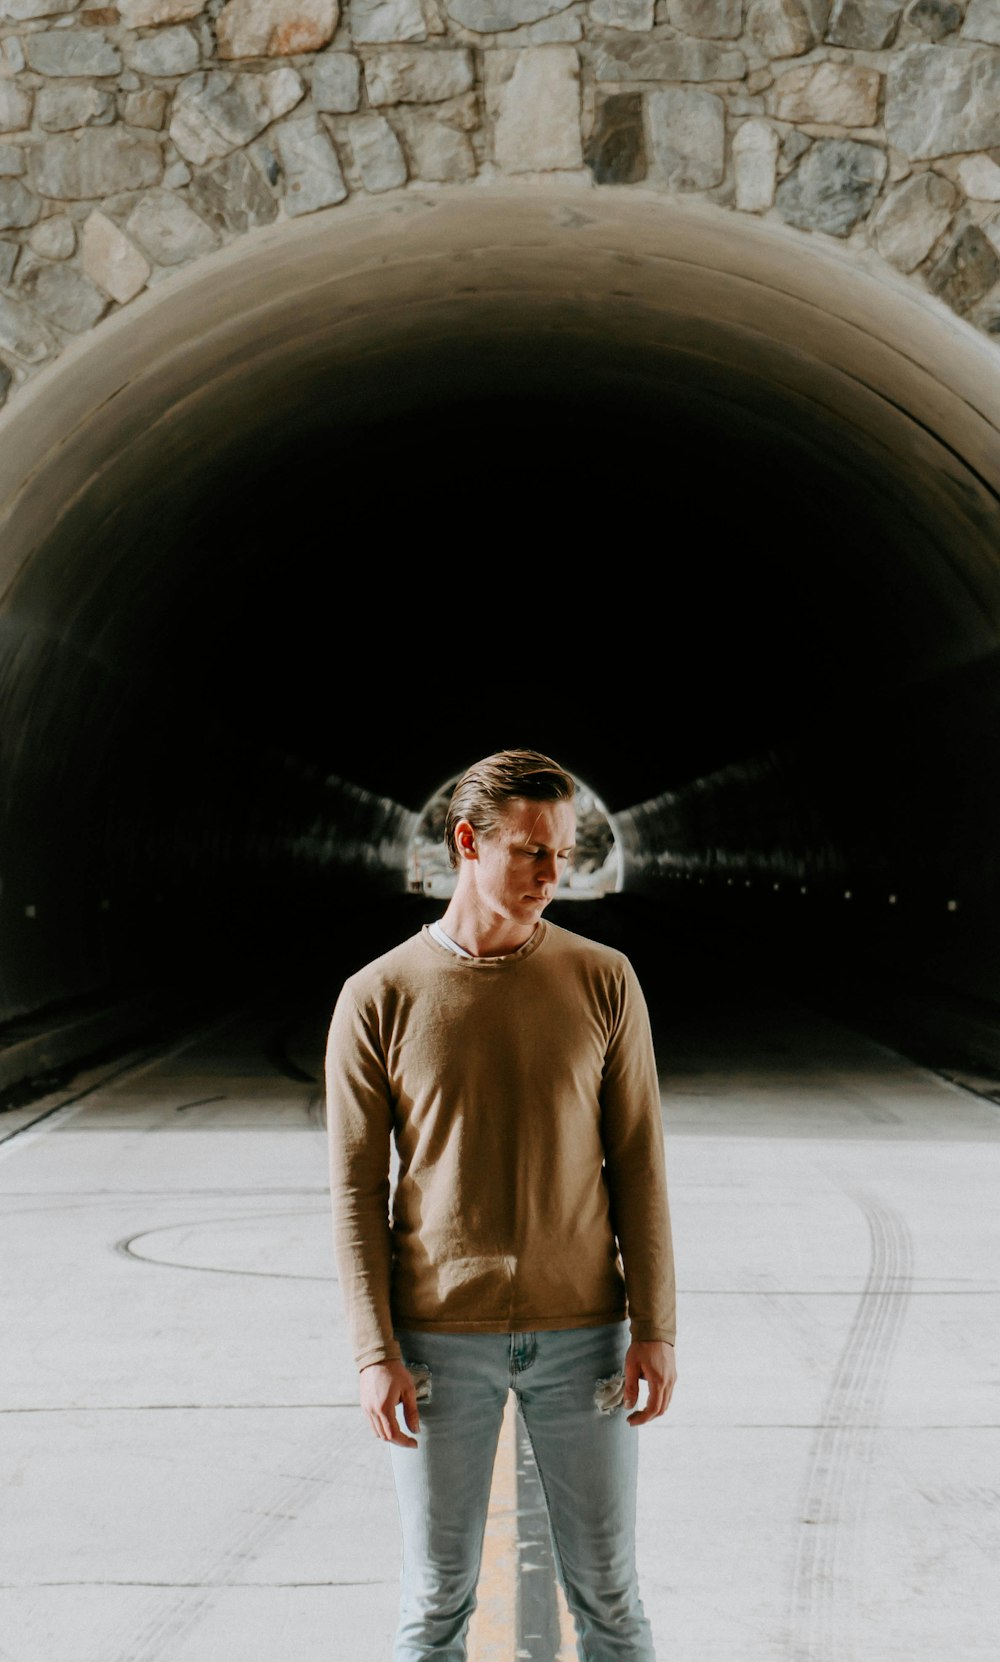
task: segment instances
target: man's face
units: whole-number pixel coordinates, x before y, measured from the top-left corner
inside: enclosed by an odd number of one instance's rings
[[[534,925],[555,893],[558,881],[572,855],[576,831],[576,813],[569,802],[542,802],[515,798],[508,803],[498,828],[487,837],[475,836],[475,885],[480,900],[491,913],[525,925]]]

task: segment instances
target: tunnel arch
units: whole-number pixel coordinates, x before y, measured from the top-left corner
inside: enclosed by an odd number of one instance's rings
[[[334,911],[357,880],[398,888],[413,818],[434,782],[537,717],[540,742],[630,818],[629,883],[657,892],[667,850],[697,872],[833,873],[835,882],[975,895],[982,918],[996,906],[996,787],[979,766],[998,704],[1000,353],[945,307],[870,260],[786,228],[647,193],[547,183],[399,192],[254,233],[162,282],[39,373],[0,420],[3,609],[5,1014],[85,991],[195,930],[215,949]],[[472,547],[495,571],[506,533],[541,547],[594,535],[594,503],[600,507],[607,687],[599,722],[574,722],[547,682],[536,706],[524,671],[543,633],[526,629],[510,677],[497,672],[473,707],[451,705],[418,746],[399,745],[390,718],[411,679],[412,609],[378,638],[370,617],[422,538],[442,535],[450,558]],[[657,660],[644,593],[664,570],[711,637],[712,606],[729,595],[715,674],[731,651],[752,693],[745,728],[734,678],[715,696],[705,675],[684,710],[681,626],[666,662]],[[740,465],[734,494],[766,479],[768,493],[711,538],[729,466],[704,463],[710,448]],[[329,580],[331,676],[319,628],[295,650],[321,568]],[[449,637],[470,600],[458,563],[455,590],[418,613]],[[584,405],[617,459],[596,490]],[[266,481],[269,547],[248,550],[259,482]],[[529,421],[536,452],[560,423],[566,441],[557,458],[519,448],[517,424]],[[931,820],[916,821],[922,754],[939,794]],[[344,457],[348,479],[336,503],[314,489]],[[629,449],[644,443],[645,484],[630,494]],[[638,709],[654,714],[638,745],[621,742]],[[240,533],[226,542],[226,519],[239,497]],[[560,496],[582,504],[571,524],[560,520]],[[659,443],[671,446],[671,468],[655,476]],[[789,653],[784,685],[765,660]],[[580,599],[566,628],[591,617]],[[854,792],[855,819],[835,806]],[[544,515],[531,508],[547,479]],[[805,724],[787,732],[792,703]]]

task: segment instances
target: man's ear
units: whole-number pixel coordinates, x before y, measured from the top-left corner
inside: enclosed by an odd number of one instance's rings
[[[476,834],[470,822],[466,820],[460,820],[455,829],[455,842],[460,858],[469,860],[477,858],[476,841]]]

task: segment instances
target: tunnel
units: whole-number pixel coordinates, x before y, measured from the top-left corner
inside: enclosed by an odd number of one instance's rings
[[[328,957],[347,913],[405,905],[405,854],[423,803],[472,759],[509,744],[543,749],[590,784],[614,817],[625,847],[625,898],[647,910],[749,933],[793,956],[882,964],[988,999],[1000,991],[992,942],[1000,908],[1000,792],[994,758],[1000,715],[1000,360],[994,347],[938,303],[850,249],[647,192],[524,186],[414,190],[261,231],[157,285],[37,377],[0,421],[1,1021],[119,989],[253,966],[277,978]]]

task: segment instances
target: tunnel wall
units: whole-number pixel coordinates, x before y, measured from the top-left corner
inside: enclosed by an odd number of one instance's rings
[[[773,954],[782,970],[801,975],[820,966],[860,984],[873,977],[931,981],[993,1002],[1000,998],[1000,957],[996,949],[1000,917],[1000,778],[991,762],[1000,732],[1000,657],[996,654],[864,703],[846,699],[835,719],[811,723],[809,733],[632,807],[619,817],[627,858],[628,888],[752,934],[761,946],[761,965]]]
[[[70,344],[175,271],[255,229],[274,228],[342,202],[415,184],[437,187],[520,177],[659,190],[843,242],[859,261],[886,262],[989,334],[1000,329],[1000,24],[989,0],[968,5],[806,0],[419,0],[299,0],[126,0],[96,7],[79,0],[5,0],[0,10],[0,403]]]

